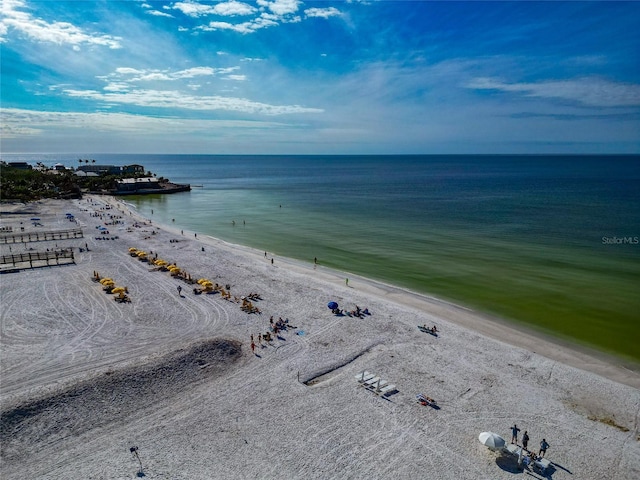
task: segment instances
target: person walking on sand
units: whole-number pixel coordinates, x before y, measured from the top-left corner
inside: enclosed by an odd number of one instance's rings
[[[512,433],[511,443],[514,444],[514,442],[517,446],[518,434],[520,430],[515,423],[513,427],[511,427]]]
[[[348,288],[349,284],[349,280],[347,277],[345,280],[345,284]]]
[[[546,453],[546,452],[550,445],[547,443],[546,439],[543,438],[543,439],[540,444],[539,457],[544,457]]]
[[[181,296],[182,287],[179,285],[178,284],[177,289],[179,296]]]
[[[256,354],[255,353],[255,344],[252,340],[251,345],[252,353]]]
[[[528,444],[529,438],[528,433],[529,432],[525,431],[522,438],[522,446],[524,450],[528,451]]]

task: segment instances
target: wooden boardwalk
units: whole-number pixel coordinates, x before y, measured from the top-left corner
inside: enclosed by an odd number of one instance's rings
[[[9,244],[56,240],[83,238],[83,233],[81,228],[67,230],[51,231],[25,232],[6,234],[0,235],[0,244]]]
[[[74,255],[72,249],[61,249],[63,250],[39,252],[28,252],[24,253],[0,256],[0,271],[10,265],[10,269],[30,268],[34,268],[55,265],[61,265],[75,263]]]

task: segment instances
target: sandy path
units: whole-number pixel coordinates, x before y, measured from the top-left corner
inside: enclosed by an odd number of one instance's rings
[[[492,430],[506,437],[513,422],[529,432],[533,448],[544,437],[550,442],[551,479],[622,479],[640,477],[639,417],[640,397],[638,374],[583,351],[566,349],[522,329],[515,329],[462,308],[352,276],[347,288],[342,274],[277,257],[273,266],[260,252],[184,232],[169,227],[159,230],[124,211],[116,199],[97,198],[75,202],[45,202],[34,206],[46,229],[69,228],[64,212],[73,212],[85,233],[84,239],[12,246],[15,250],[55,248],[55,243],[91,249],[76,254],[76,265],[29,270],[0,276],[1,326],[2,478],[136,478],[137,462],[128,449],[137,444],[147,478],[368,478],[501,479],[521,475],[506,458],[488,451],[476,438],[481,431]],[[234,296],[259,291],[261,315],[250,315],[218,295],[194,295],[186,285],[180,297],[176,290],[179,281],[127,255],[130,246],[153,251],[198,277],[229,285]],[[288,318],[295,327],[252,355],[248,335],[267,331],[270,316]],[[384,399],[358,386],[354,375],[366,368],[395,384],[399,391]],[[117,304],[90,279],[94,270],[129,288],[132,304]],[[218,352],[189,354],[196,344],[217,339],[241,343],[241,355],[220,360]],[[325,304],[333,299],[345,308],[368,307],[373,314],[362,319],[333,316]],[[108,227],[115,240],[96,240],[96,226],[109,219],[90,216],[96,213],[122,216],[124,224]],[[2,224],[31,228],[27,214],[2,215]],[[415,395],[422,392],[439,400],[439,410],[417,405]],[[437,338],[417,331],[416,325],[437,324],[442,334]],[[313,387],[301,382],[318,377]]]

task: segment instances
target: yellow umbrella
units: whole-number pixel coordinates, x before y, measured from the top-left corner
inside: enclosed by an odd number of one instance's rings
[[[104,278],[100,280],[99,283],[103,284],[108,282],[112,282],[114,281],[110,278]]]
[[[138,257],[143,257],[147,255],[147,253],[143,251],[139,251],[137,254]]]
[[[137,248],[133,247],[130,247],[128,251],[131,252],[137,252]]]
[[[112,289],[112,293],[123,293],[125,292],[125,288],[123,287],[117,287]]]

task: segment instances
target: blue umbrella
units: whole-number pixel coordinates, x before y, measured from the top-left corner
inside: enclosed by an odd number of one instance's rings
[[[328,308],[333,310],[338,308],[338,304],[334,301],[332,301],[327,304]]]

